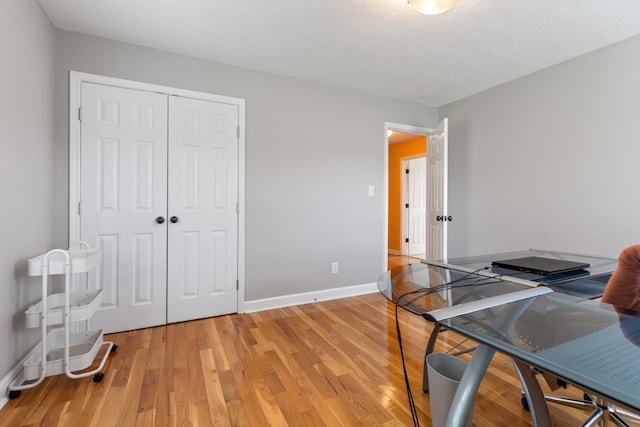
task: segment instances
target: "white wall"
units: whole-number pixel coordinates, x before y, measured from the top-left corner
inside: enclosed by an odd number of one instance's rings
[[[450,213],[454,219],[450,226],[450,257],[534,247],[557,249],[615,256],[626,246],[640,241],[640,198],[637,193],[640,180],[640,145],[638,134],[640,111],[640,36],[628,40],[439,108],[441,116],[450,119]]]
[[[18,361],[26,354],[38,339],[38,331],[24,329],[24,312],[29,304],[40,298],[40,279],[26,277],[27,259],[51,249],[54,223],[51,209],[52,201],[58,195],[52,181],[53,123],[53,98],[54,30],[36,1],[6,0],[0,3],[0,81],[2,85],[0,101],[0,198],[1,202],[0,225],[0,381],[4,378]]]
[[[387,121],[431,128],[436,124],[437,110],[427,106],[225,65],[71,32],[56,30],[56,185],[66,193],[68,162],[68,71],[72,70],[236,97],[246,99],[246,300],[250,301],[374,282],[382,271],[385,256],[384,237],[384,145],[386,141],[383,124]],[[66,238],[68,209],[64,197],[56,206],[57,239]],[[330,266],[333,261],[340,263],[340,273],[332,276]],[[369,184],[376,187],[376,196],[367,196]]]

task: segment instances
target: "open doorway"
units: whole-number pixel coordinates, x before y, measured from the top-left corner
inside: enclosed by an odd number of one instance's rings
[[[386,199],[385,243],[387,265],[384,269],[397,263],[403,264],[413,262],[425,257],[426,249],[426,223],[420,227],[419,223],[422,219],[416,218],[416,211],[410,212],[413,206],[420,204],[424,205],[426,211],[426,189],[425,184],[416,183],[410,172],[413,168],[408,165],[421,158],[426,167],[427,136],[432,131],[431,129],[393,123],[385,123],[385,169]],[[420,242],[416,242],[420,233],[424,234]],[[426,183],[426,171],[422,171],[423,179]],[[417,189],[422,185],[423,190]],[[426,212],[421,216],[426,217]],[[413,217],[415,221],[411,223]]]

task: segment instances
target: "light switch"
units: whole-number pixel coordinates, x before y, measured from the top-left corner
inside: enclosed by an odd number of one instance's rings
[[[368,195],[370,196],[374,196],[375,194],[375,187],[373,185],[369,185],[368,190]]]

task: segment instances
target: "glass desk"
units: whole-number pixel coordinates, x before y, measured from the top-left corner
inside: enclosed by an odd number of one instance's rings
[[[541,390],[531,366],[539,368],[607,401],[634,411],[640,411],[640,316],[615,310],[612,306],[594,301],[584,296],[560,291],[531,280],[499,274],[486,267],[486,261],[475,258],[461,266],[426,261],[396,268],[384,273],[378,280],[379,291],[398,306],[436,324],[426,351],[431,351],[440,327],[445,327],[471,339],[479,344],[461,380],[450,411],[447,425],[456,426],[463,425],[473,406],[478,387],[494,353],[498,351],[511,357],[514,361],[528,401],[534,425],[551,425],[551,419]],[[595,258],[598,262],[591,263],[593,270],[583,280],[608,274],[615,268],[615,260]]]
[[[617,264],[617,260],[612,258],[539,249],[528,249],[530,250],[452,259],[447,263],[473,270],[486,268],[493,273],[541,283],[551,287],[555,291],[588,298],[596,298],[601,296],[608,280]],[[578,262],[589,264],[589,267],[573,272],[547,276],[515,271],[497,267],[492,267],[491,262],[531,256]]]

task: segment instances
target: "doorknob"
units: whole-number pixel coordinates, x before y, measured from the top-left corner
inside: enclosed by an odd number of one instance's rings
[[[165,220],[164,217],[160,216],[155,219],[155,222],[159,224],[163,224]]]
[[[180,219],[176,216],[172,216],[170,219],[170,222],[174,224],[178,222],[179,220]]]

